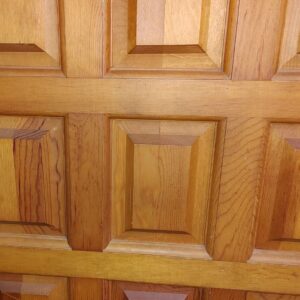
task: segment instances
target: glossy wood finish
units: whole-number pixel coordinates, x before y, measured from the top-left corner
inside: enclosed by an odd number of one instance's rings
[[[37,294],[0,292],[0,299],[42,299],[137,300],[178,299],[199,300],[297,299],[299,293],[300,264],[299,237],[299,129],[300,119],[299,54],[299,0],[154,0],[90,0],[3,0],[0,21],[0,76],[0,88],[0,271],[20,274],[9,275],[13,286],[28,286],[28,277]],[[57,293],[43,295],[42,283],[53,275],[52,289]]]
[[[66,278],[52,277],[48,277],[25,275],[0,274],[0,300],[11,300],[15,299],[26,300],[68,300],[68,291],[67,280]]]
[[[41,247],[49,247],[49,243],[44,244],[43,240],[51,239],[55,249],[60,243],[62,248],[69,248],[67,241],[63,247],[66,234],[65,208],[66,204],[65,193],[65,181],[64,126],[62,118],[22,117],[14,117],[0,116],[0,134],[2,177],[6,179],[1,182],[0,244],[4,245],[29,246],[33,239],[38,239]]]

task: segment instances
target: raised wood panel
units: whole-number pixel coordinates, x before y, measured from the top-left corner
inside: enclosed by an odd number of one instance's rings
[[[128,76],[132,77],[149,76],[159,77],[163,76],[211,78],[226,78],[224,66],[225,45],[228,41],[228,49],[232,50],[231,43],[235,42],[232,38],[235,34],[235,30],[230,30],[236,27],[236,10],[234,4],[235,0],[190,0],[186,2],[171,0],[148,1],[140,0],[105,0],[105,62],[104,71],[107,76]],[[225,58],[231,61],[231,55],[227,53]],[[227,40],[227,31],[231,31]],[[225,68],[227,72],[230,68]]]
[[[68,286],[67,279],[58,277],[47,277],[26,275],[0,274],[0,299],[3,300],[69,300],[68,293]]]
[[[135,120],[131,119],[123,120],[118,119],[111,121],[112,148],[111,152],[112,172],[111,207],[111,236],[112,240],[108,246],[107,251],[136,251],[149,252],[156,251],[167,254],[196,255],[204,256],[203,249],[206,237],[207,218],[211,196],[211,190],[217,128],[217,122],[192,121],[154,120]]]
[[[194,288],[190,288],[170,286],[157,285],[149,284],[140,284],[125,282],[119,282],[106,282],[105,287],[105,300],[169,300],[201,300],[201,290]]]
[[[1,30],[0,35],[0,74],[5,72],[8,69],[48,69],[60,71],[61,67],[60,39],[59,20],[59,2],[55,0],[30,0],[26,1],[14,0],[1,0],[0,23]]]
[[[299,246],[300,230],[299,226],[300,218],[299,195],[300,158],[299,154],[300,142],[300,125],[291,123],[271,123],[270,128],[262,183],[261,202],[256,247],[261,249],[278,250],[300,250]]]
[[[287,79],[300,80],[300,16],[300,8],[298,0],[288,0],[286,4],[285,16],[285,20],[284,25],[282,36],[281,47],[278,65],[278,70],[275,79]]]
[[[63,119],[59,118],[27,117],[12,117],[0,116],[0,150],[1,174],[0,189],[0,245],[69,248],[66,241],[65,200],[65,187],[64,128]]]

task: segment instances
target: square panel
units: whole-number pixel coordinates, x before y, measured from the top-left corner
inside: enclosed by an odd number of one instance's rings
[[[0,14],[0,71],[11,69],[42,69],[57,70],[61,69],[59,19],[59,2],[56,0],[2,0]]]
[[[207,258],[207,254],[204,249],[207,218],[209,206],[217,129],[217,122],[210,121],[136,120],[111,120],[111,149],[112,171],[111,204],[111,231],[112,239],[105,251],[121,251],[154,252],[158,250],[170,254],[196,255]]]
[[[257,242],[256,247],[261,249],[278,250],[300,250],[300,246],[299,242],[300,238],[300,124],[274,123],[271,126],[265,162],[262,185],[261,204],[258,229],[257,234]]]
[[[24,275],[4,274],[0,274],[0,300],[14,300],[18,299],[31,300],[68,300],[68,283],[66,278],[52,277],[40,276]]]
[[[231,59],[230,49],[234,34],[233,30],[235,17],[233,12],[229,23],[228,16],[233,8],[235,0],[158,0],[154,1],[140,0],[106,0],[106,62],[105,71],[108,76],[164,76],[211,77],[226,78],[225,64],[224,57]],[[227,29],[231,32],[227,37]],[[227,42],[229,47],[224,47]]]
[[[280,51],[278,68],[277,73],[274,78],[277,79],[300,79],[300,8],[298,0],[287,0],[286,3],[284,20],[282,32],[281,47]]]
[[[135,283],[111,281],[112,282],[106,282],[105,287],[105,293],[107,296],[107,300],[158,300],[201,300],[201,290],[197,288],[183,287],[169,286],[149,284],[139,284]]]
[[[66,239],[65,210],[65,189],[64,126],[62,118],[22,117],[11,117],[1,116],[0,121],[0,225],[0,245],[65,248],[69,249]]]

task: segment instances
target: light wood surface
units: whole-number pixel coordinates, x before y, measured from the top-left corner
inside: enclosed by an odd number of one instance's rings
[[[55,115],[65,115],[69,113],[102,113],[111,114],[155,116],[174,116],[180,119],[210,118],[243,117],[254,117],[261,118],[299,120],[300,102],[299,103],[300,91],[299,84],[291,82],[242,82],[220,81],[170,80],[119,80],[111,79],[99,80],[39,78],[0,78],[0,110],[4,113]]]
[[[2,258],[0,262],[0,267],[3,272],[11,272],[44,275],[48,275],[96,278],[103,278],[111,280],[122,280],[138,282],[159,283],[159,284],[223,288],[249,290],[253,290],[261,292],[273,292],[287,294],[300,294],[299,278],[300,274],[298,266],[273,265],[269,264],[253,264],[226,262],[207,262],[203,260],[171,258],[156,256],[129,254],[119,254],[73,251],[54,251],[31,249],[19,249],[0,247],[0,253]],[[178,274],[184,274],[184,276],[178,276]],[[35,264],[29,263],[34,260]]]

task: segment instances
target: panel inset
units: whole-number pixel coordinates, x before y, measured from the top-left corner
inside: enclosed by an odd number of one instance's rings
[[[262,190],[261,206],[257,236],[257,248],[270,249],[300,250],[299,246],[300,234],[300,124],[271,124],[271,127],[266,156],[263,179]]]
[[[64,155],[64,132],[63,119],[59,118],[17,117],[2,117],[0,119],[0,194],[0,245],[9,245],[22,246],[29,245],[37,247],[69,248],[66,241],[65,210],[65,183],[64,166],[65,162]]]
[[[0,14],[0,69],[52,69],[59,70],[61,66],[60,57],[60,43],[59,20],[59,9],[57,0],[2,0]]]
[[[118,72],[138,72],[137,76],[144,74],[157,76],[163,75],[162,71],[167,72],[176,76],[185,75],[202,77],[213,76],[226,77],[224,70],[225,45],[227,36],[227,29],[234,23],[235,17],[234,15],[227,24],[230,5],[230,0],[158,0],[154,1],[140,0],[106,0],[107,14],[106,31],[111,35],[107,38],[106,57],[106,71],[110,74]]]
[[[155,252],[155,243],[162,253],[168,249],[168,243],[174,244],[173,250],[178,252],[191,251],[200,254],[205,243],[206,221],[209,205],[217,126],[217,122],[187,121],[131,120],[113,120],[111,124],[112,138],[112,196],[111,200],[112,220],[111,226],[112,240],[106,250],[115,251],[133,251],[140,246],[147,252],[147,245]],[[187,244],[192,247],[189,250]]]
[[[0,299],[7,300],[14,300],[18,299],[31,300],[68,300],[68,284],[66,278],[52,277],[41,276],[21,275],[0,274]]]
[[[287,78],[289,77],[292,79],[300,79],[300,22],[300,6],[298,0],[288,0],[286,6],[284,27],[282,33],[283,34],[279,59],[279,62],[277,74],[275,75],[275,79]]]
[[[196,288],[187,288],[183,287],[167,286],[148,284],[138,284],[126,282],[107,282],[105,289],[108,296],[107,300],[201,300],[201,290]]]

